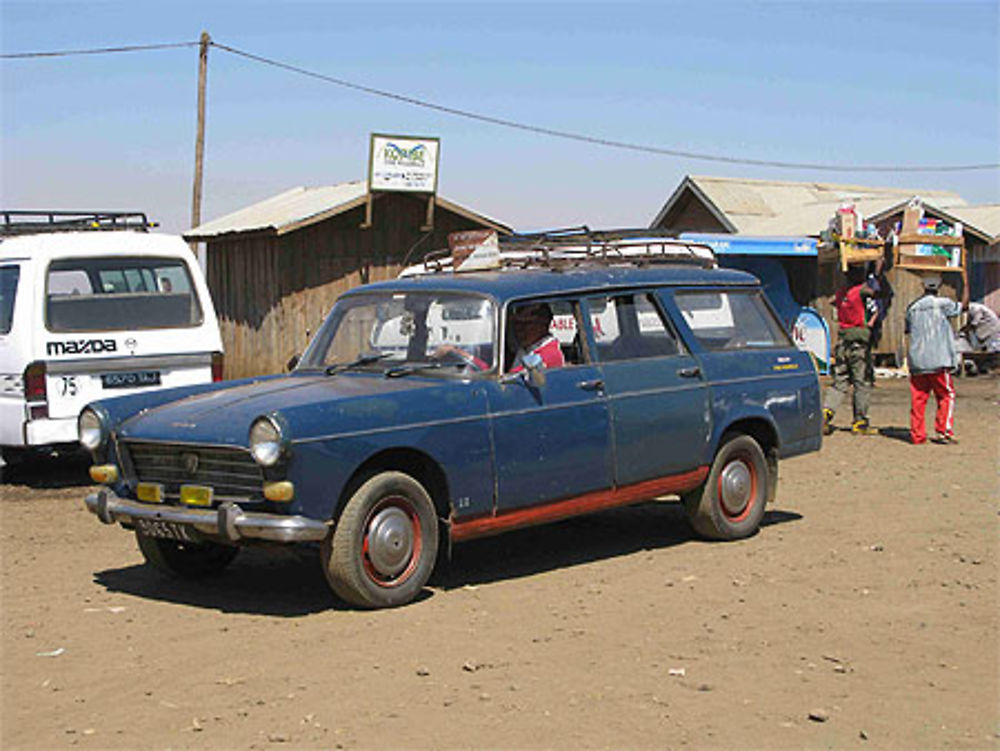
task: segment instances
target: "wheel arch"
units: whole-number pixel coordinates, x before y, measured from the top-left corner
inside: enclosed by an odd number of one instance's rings
[[[436,512],[442,520],[450,515],[450,492],[446,475],[440,464],[426,453],[412,448],[399,447],[385,449],[371,456],[356,469],[342,490],[333,513],[334,520],[339,516],[347,502],[363,483],[380,472],[397,471],[402,472],[412,477],[424,487],[432,499]]]

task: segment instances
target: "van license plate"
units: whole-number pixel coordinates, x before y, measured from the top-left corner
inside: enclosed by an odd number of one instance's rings
[[[140,371],[136,372],[105,373],[101,375],[102,386],[107,389],[124,388],[129,388],[161,384],[161,376],[159,371]]]
[[[133,520],[136,529],[145,536],[163,539],[169,539],[187,542],[195,542],[194,537],[185,525],[167,521],[136,518]]]

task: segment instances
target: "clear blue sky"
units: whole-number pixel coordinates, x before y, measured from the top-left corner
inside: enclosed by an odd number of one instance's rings
[[[4,53],[195,41],[204,29],[219,43],[356,83],[505,119],[632,143],[750,159],[833,164],[919,165],[1000,163],[1000,4],[996,2],[696,2],[366,3],[229,0],[200,2],[0,0],[0,39]],[[522,229],[587,224],[598,227],[646,225],[686,173],[956,190],[971,203],[1000,203],[1000,172],[892,174],[803,170],[721,164],[616,150],[460,119],[270,68],[213,48],[210,57],[203,219],[208,220],[298,185],[322,185],[364,178],[370,132],[407,133],[441,137],[440,194]],[[168,231],[181,231],[189,224],[194,155],[197,48],[108,55],[0,61],[2,122],[0,203],[5,208],[144,209]]]

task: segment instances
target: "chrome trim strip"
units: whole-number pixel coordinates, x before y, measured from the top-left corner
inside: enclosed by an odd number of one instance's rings
[[[189,526],[204,534],[223,538],[235,542],[242,538],[266,540],[284,543],[323,541],[330,530],[326,523],[301,516],[287,516],[274,514],[247,512],[234,503],[225,503],[215,509],[197,509],[158,504],[150,504],[119,497],[108,488],[86,496],[85,503],[87,510],[96,515],[103,523],[129,522],[134,519],[160,520]]]
[[[108,357],[66,360],[46,359],[47,372],[51,374],[68,373],[80,374],[185,367],[211,366],[211,352],[190,354],[141,356],[132,357],[125,354],[114,357]]]

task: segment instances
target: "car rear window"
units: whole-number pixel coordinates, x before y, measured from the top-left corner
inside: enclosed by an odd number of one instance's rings
[[[761,293],[752,291],[717,290],[707,291],[677,292],[674,296],[676,303],[688,325],[702,346],[710,350],[737,350],[793,346],[790,338],[764,301]]]
[[[13,313],[19,277],[20,268],[16,266],[2,266],[0,270],[0,334],[8,334],[12,328]]]
[[[46,286],[46,318],[48,330],[56,332],[172,328],[198,326],[203,320],[202,310],[186,265],[179,259],[117,256],[54,261],[49,267]]]

